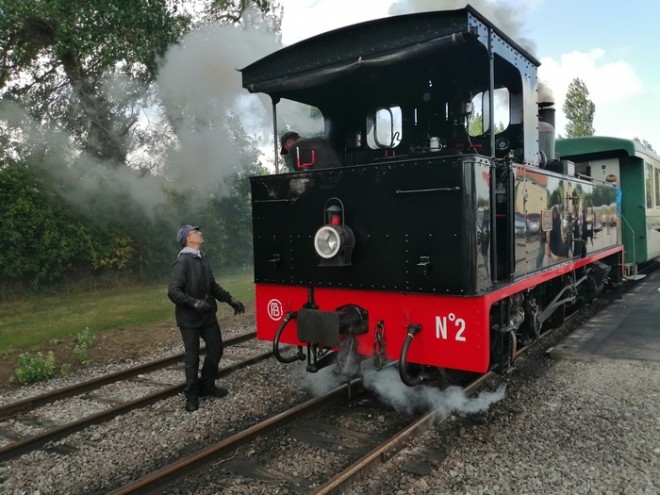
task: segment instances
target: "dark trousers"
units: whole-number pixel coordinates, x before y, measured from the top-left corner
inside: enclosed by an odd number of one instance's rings
[[[223,353],[223,343],[219,323],[215,323],[201,327],[191,328],[180,328],[185,351],[184,361],[186,381],[184,391],[185,397],[197,397],[201,391],[210,390],[214,387],[218,371],[219,363]],[[201,378],[199,374],[200,350],[200,339],[203,339],[206,345],[206,356],[201,371]]]

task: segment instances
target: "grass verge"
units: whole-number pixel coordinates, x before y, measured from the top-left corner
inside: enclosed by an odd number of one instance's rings
[[[123,329],[163,321],[173,321],[174,307],[167,297],[167,288],[167,283],[107,289],[74,294],[38,296],[33,296],[0,304],[0,356],[14,349],[25,349],[54,340],[73,337],[88,328],[92,334],[115,329]],[[235,297],[245,303],[250,303],[254,301],[253,278],[251,270],[219,277],[219,283]],[[231,311],[230,307],[224,308],[221,304],[220,312]]]

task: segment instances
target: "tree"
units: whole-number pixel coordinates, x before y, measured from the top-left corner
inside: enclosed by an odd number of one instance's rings
[[[468,122],[468,134],[471,136],[479,136],[483,135],[483,127],[484,129],[482,114],[478,112],[474,112],[470,114]]]
[[[656,151],[653,147],[650,142],[645,139],[641,139],[638,137],[634,137],[633,140],[640,144],[643,148],[649,151],[656,153]]]
[[[0,93],[23,106],[38,124],[48,123],[65,130],[74,141],[76,149],[87,153],[94,158],[115,165],[125,164],[136,122],[141,112],[152,105],[147,91],[157,76],[159,62],[169,46],[178,42],[191,27],[203,21],[238,23],[248,5],[254,4],[263,14],[276,9],[271,0],[138,0],[130,2],[111,0],[0,0]],[[196,19],[187,14],[191,2],[200,14]]]
[[[166,187],[167,177],[154,173],[146,158],[128,159],[137,148],[163,156],[178,145],[175,128],[146,132],[135,125],[141,112],[164,107],[155,83],[165,51],[203,21],[238,24],[252,4],[259,10],[253,16],[276,15],[279,6],[271,0],[77,0],[0,0],[0,194],[4,199],[6,214],[0,214],[0,234],[7,271],[0,273],[3,282],[33,287],[62,280],[64,276],[95,274],[100,271],[129,272],[160,277],[166,271],[177,248],[172,235],[182,220],[195,218],[203,209],[223,227],[244,229],[232,237],[230,262],[250,260],[248,173],[260,173],[258,148],[248,136],[234,135],[233,140],[242,152],[225,199],[208,195],[214,184],[200,184],[200,202],[191,213]],[[227,246],[225,238],[218,239],[217,250]],[[225,229],[217,229],[218,235],[225,235]]]
[[[4,299],[9,290],[17,283],[22,282],[31,287],[37,287],[40,283],[60,279],[73,265],[91,265],[94,251],[91,234],[79,217],[65,204],[50,194],[47,185],[49,177],[36,173],[33,167],[7,160],[0,160],[0,201],[4,205],[0,214],[0,299]]]
[[[566,128],[567,137],[573,137],[590,136],[594,135],[593,121],[595,110],[595,105],[588,97],[589,93],[587,87],[581,79],[575,78],[569,85],[563,107],[564,112],[568,121]]]
[[[135,104],[142,95],[147,84],[156,77],[158,60],[169,46],[180,38],[189,21],[187,16],[170,13],[166,0],[115,3],[104,0],[54,0],[46,2],[38,0],[0,0],[0,24],[2,60],[0,87],[16,101],[20,101],[37,123],[60,123],[77,144],[77,148],[97,159],[117,165],[125,163],[130,132],[137,119]]]

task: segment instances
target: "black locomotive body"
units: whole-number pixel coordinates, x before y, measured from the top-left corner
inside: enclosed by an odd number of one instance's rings
[[[471,7],[458,10],[399,16],[347,27],[289,46],[243,69],[244,87],[271,95],[274,108],[284,98],[316,106],[324,116],[326,141],[320,144],[303,143],[293,151],[293,171],[252,178],[257,330],[260,339],[306,347],[309,370],[318,369],[317,359],[347,342],[363,357],[398,360],[403,381],[411,386],[423,378],[409,373],[410,364],[482,372],[493,367],[509,365],[519,339],[533,339],[550,316],[560,317],[565,307],[596,296],[606,283],[620,284],[622,248],[615,228],[605,228],[597,221],[608,207],[611,186],[575,176],[569,163],[553,160],[551,114],[536,102],[536,69],[539,63]],[[339,160],[323,161],[327,146],[331,147]],[[287,363],[296,358],[277,353]],[[507,122],[495,120],[497,111]]]
[[[489,205],[489,185],[490,163],[486,158],[474,156],[398,160],[367,166],[344,167],[294,174],[253,178],[253,212],[255,220],[255,282],[307,286],[464,295],[482,292],[493,287],[479,253],[488,239],[478,232],[479,205]],[[354,241],[349,257],[327,260],[319,256],[312,246],[317,230],[328,223],[332,208],[336,206],[342,223],[353,231]],[[283,231],[282,221],[291,226]]]

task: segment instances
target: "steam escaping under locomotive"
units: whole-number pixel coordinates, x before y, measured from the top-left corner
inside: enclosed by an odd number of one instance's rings
[[[388,17],[327,32],[273,53],[241,70],[245,89],[270,95],[277,136],[277,104],[284,99],[317,107],[324,117],[324,139],[301,139],[290,151],[294,171],[251,178],[258,338],[273,341],[277,358],[284,363],[306,358],[308,370],[315,371],[348,349],[378,367],[397,361],[402,381],[415,386],[437,370],[450,369],[480,373],[509,367],[519,345],[537,338],[544,326],[562,321],[566,309],[596,298],[606,285],[621,286],[623,258],[613,184],[576,175],[571,162],[555,160],[553,109],[547,102],[537,102],[537,60],[470,6],[462,9]],[[282,351],[283,344],[298,346],[298,352]]]

